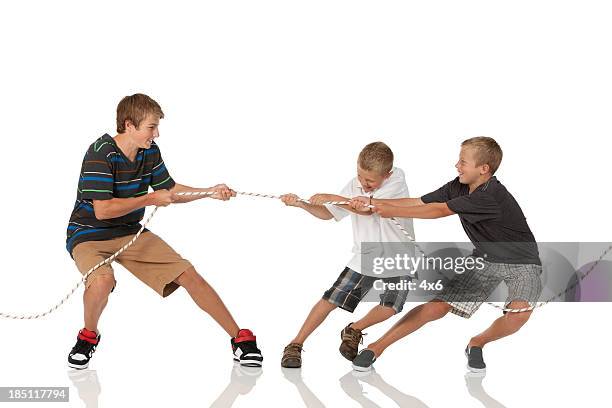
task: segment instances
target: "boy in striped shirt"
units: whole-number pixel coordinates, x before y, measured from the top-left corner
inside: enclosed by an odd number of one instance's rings
[[[194,188],[175,183],[164,164],[159,147],[153,140],[159,137],[158,124],[164,115],[158,103],[146,95],[136,94],[122,99],[117,108],[117,135],[112,137],[106,133],[90,146],[83,160],[75,205],[68,224],[66,246],[81,273],[85,274],[95,265],[111,256],[129,242],[140,229],[146,206],[165,206],[192,201],[206,196],[178,196],[178,192],[212,192],[211,198],[227,201],[236,194],[223,183],[209,188]],[[256,338],[250,330],[240,329],[216,292],[196,271],[189,261],[183,258],[159,237],[145,229],[140,237],[128,248],[117,257],[116,261],[163,297],[170,295],[180,286],[184,287],[197,305],[211,316],[230,335],[234,360],[245,366],[260,366],[263,359],[256,343]],[[86,279],[84,297],[84,328],[79,331],[77,342],[69,354],[68,363],[71,368],[86,369],[100,339],[98,321],[116,284],[111,263],[99,267]]]

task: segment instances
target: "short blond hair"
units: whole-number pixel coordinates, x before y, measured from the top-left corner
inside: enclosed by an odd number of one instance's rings
[[[360,153],[358,157],[358,164],[361,169],[368,171],[376,171],[383,175],[388,173],[392,170],[394,157],[392,150],[383,142],[374,142],[365,146]]]
[[[119,103],[117,107],[117,116],[116,120],[117,124],[117,131],[119,134],[126,132],[125,123],[128,119],[137,129],[139,127],[141,122],[150,114],[157,115],[160,119],[164,118],[164,114],[159,104],[153,99],[147,95],[138,93],[130,96],[125,96]]]
[[[474,148],[475,152],[476,165],[478,166],[486,164],[489,166],[491,175],[495,174],[501,163],[503,155],[502,149],[499,145],[493,138],[480,136],[482,137],[473,137],[462,142],[461,146]]]

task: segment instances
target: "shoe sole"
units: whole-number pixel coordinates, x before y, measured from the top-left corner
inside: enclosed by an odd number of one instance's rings
[[[373,368],[373,364],[367,367],[359,366],[353,364],[352,366],[353,370],[361,372],[368,372],[372,370]]]
[[[486,373],[486,368],[475,368],[471,367],[468,365],[466,365],[466,367],[470,372],[475,373]]]
[[[250,360],[240,361],[238,358],[237,360],[234,356],[233,361],[235,363],[237,363],[244,367],[262,367],[262,362],[260,361],[254,360]]]
[[[73,364],[69,362],[68,361],[68,366],[71,368],[79,370],[82,370],[88,368],[88,363],[84,365],[79,365]]]

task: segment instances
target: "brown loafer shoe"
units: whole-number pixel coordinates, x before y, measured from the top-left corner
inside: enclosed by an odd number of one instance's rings
[[[296,343],[291,343],[285,347],[281,361],[281,366],[285,368],[300,368],[302,364],[301,351],[302,353],[302,344]]]

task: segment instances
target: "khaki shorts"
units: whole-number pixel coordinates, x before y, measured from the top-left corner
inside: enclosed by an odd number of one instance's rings
[[[129,271],[136,277],[163,297],[168,296],[180,286],[173,281],[186,270],[192,267],[191,263],[184,259],[159,237],[152,232],[148,231],[142,233],[132,246],[119,255],[115,260]],[[103,241],[89,241],[78,244],[73,250],[72,255],[78,269],[84,275],[94,266],[116,252],[131,240],[135,235],[130,235]],[[113,267],[109,264],[105,264],[90,274],[85,284],[86,290],[96,278],[103,275],[109,275],[114,278]]]

